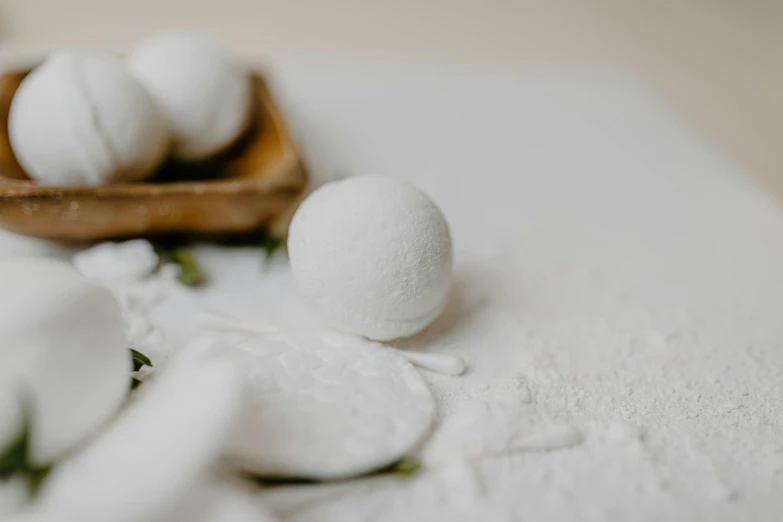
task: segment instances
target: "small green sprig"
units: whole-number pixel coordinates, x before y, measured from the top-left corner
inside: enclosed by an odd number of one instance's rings
[[[34,498],[40,490],[51,468],[47,466],[39,466],[32,463],[30,458],[31,414],[29,407],[23,402],[22,415],[23,413],[22,426],[19,434],[0,454],[0,480],[7,480],[15,475],[21,476],[26,481],[29,497]]]
[[[182,247],[178,247],[171,251],[171,261],[180,267],[179,279],[184,285],[192,287],[200,286],[205,280],[204,276],[193,254],[186,248]]]
[[[156,246],[161,255],[180,267],[178,278],[182,284],[192,287],[200,286],[206,282],[206,278],[194,255],[187,247],[189,241],[187,237],[180,237],[174,236],[155,240]],[[247,233],[201,237],[202,241],[211,242],[222,246],[235,247],[257,247],[262,250],[263,262],[267,261],[279,251],[285,248],[286,240],[285,236],[277,236],[264,229],[259,229]]]
[[[278,251],[285,246],[286,238],[272,234],[266,229],[259,229],[247,233],[224,236],[216,239],[216,243],[223,246],[239,247],[261,247],[265,261],[272,257]]]
[[[145,355],[132,348],[130,348],[133,364],[133,371],[138,371],[144,366],[154,367],[151,360]]]
[[[422,469],[422,465],[418,460],[411,457],[403,457],[389,468],[389,473],[397,475],[409,476],[418,472]]]
[[[133,371],[137,372],[144,366],[153,367],[153,365],[149,358],[145,355],[132,348],[130,348],[133,366]],[[142,381],[134,377],[133,377],[131,381],[131,389],[134,389],[141,385]]]
[[[274,236],[267,233],[262,236],[260,241],[261,247],[264,253],[264,261],[269,260],[274,254],[277,251],[285,244],[284,238],[278,236]]]

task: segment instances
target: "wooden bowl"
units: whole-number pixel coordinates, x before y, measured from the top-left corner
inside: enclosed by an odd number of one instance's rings
[[[18,86],[29,71],[0,75],[0,226],[20,234],[61,241],[93,241],[111,238],[171,234],[209,234],[240,233],[266,226],[279,215],[290,211],[304,193],[307,179],[305,170],[286,128],[282,115],[270,93],[263,76],[257,73],[253,77],[255,111],[258,116],[243,137],[234,146],[217,157],[201,163],[167,163],[148,181],[98,186],[39,186],[27,176],[15,158],[9,142],[7,121],[11,100]]]

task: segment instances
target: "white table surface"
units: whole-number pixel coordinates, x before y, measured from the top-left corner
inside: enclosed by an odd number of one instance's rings
[[[488,386],[516,376],[523,379],[541,416],[579,426],[586,440],[574,448],[480,461],[467,474],[454,469],[431,469],[408,481],[371,480],[366,486],[278,488],[259,494],[285,520],[698,520],[779,519],[783,504],[783,215],[775,202],[639,84],[621,76],[585,70],[532,70],[502,75],[386,68],[372,64],[314,63],[286,64],[273,73],[275,90],[283,101],[314,177],[320,181],[348,174],[377,173],[411,180],[430,194],[449,218],[456,247],[455,297],[442,318],[425,333],[399,346],[459,354],[467,359],[472,371],[457,379],[426,374],[446,417],[458,391]],[[303,321],[283,257],[260,273],[257,252],[203,247],[197,251],[213,283],[200,294],[182,292],[163,307],[160,316],[173,341],[192,337],[183,308],[211,306],[235,314],[285,322]]]

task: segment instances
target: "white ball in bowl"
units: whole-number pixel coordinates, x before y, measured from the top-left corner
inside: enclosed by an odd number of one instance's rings
[[[163,116],[148,93],[125,69],[121,61],[109,56],[60,52],[52,55],[25,78],[13,98],[9,115],[9,136],[14,153],[28,175],[42,185],[99,185],[113,182],[137,180],[147,176],[164,160],[169,144],[169,133]]]
[[[422,330],[433,321],[445,305],[452,277],[452,245],[448,224],[438,207],[421,191],[412,185],[381,176],[361,176],[327,184],[312,193],[299,207],[289,229],[288,248],[293,275],[301,292],[317,311],[333,328],[380,341],[410,336]]]
[[[167,33],[148,38],[137,45],[128,56],[128,65],[131,72],[150,92],[164,112],[174,136],[173,154],[183,160],[199,160],[214,155],[234,143],[249,124],[252,114],[252,88],[249,72],[243,67],[225,50],[207,39],[187,33]]]

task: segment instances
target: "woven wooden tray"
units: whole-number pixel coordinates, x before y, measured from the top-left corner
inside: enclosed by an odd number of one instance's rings
[[[28,178],[14,156],[9,142],[7,123],[11,100],[18,86],[28,71],[0,75],[0,226],[20,234],[62,241],[92,241],[111,238],[156,235],[174,233],[203,234],[241,233],[268,225],[276,216],[290,212],[304,192],[307,180],[306,173],[282,116],[261,73],[253,76],[256,118],[248,132],[229,150],[206,162],[187,164],[167,163],[149,181],[108,185],[98,187],[68,186],[57,187],[39,186]]]

